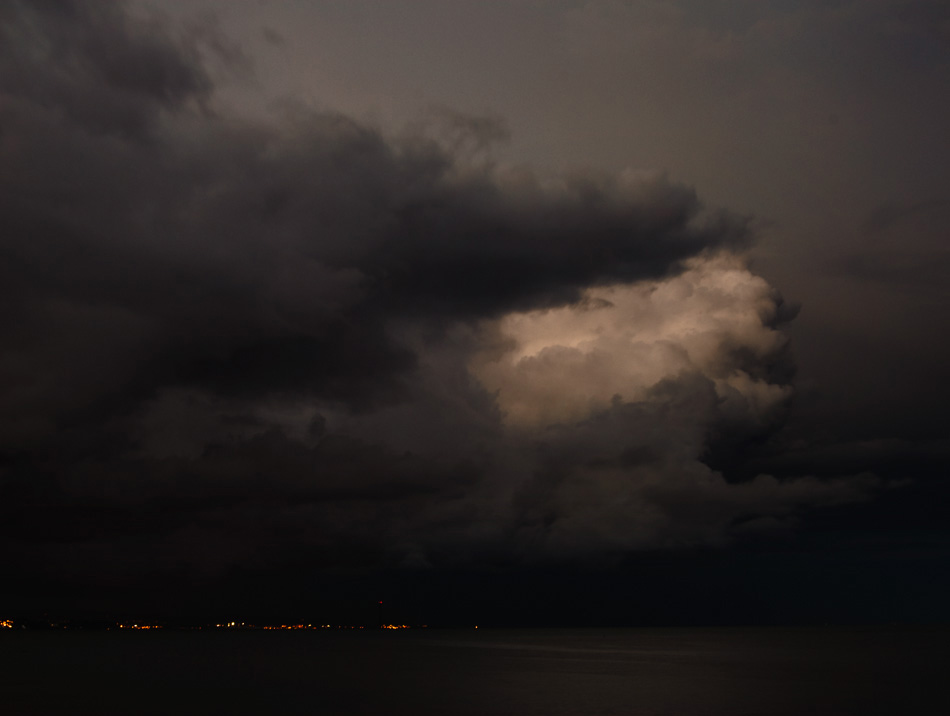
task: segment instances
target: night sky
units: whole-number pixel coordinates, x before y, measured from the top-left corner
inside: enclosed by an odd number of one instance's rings
[[[374,620],[380,599],[393,619],[440,624],[684,624],[914,622],[950,620],[950,382],[950,235],[950,6],[944,0],[648,1],[385,2],[4,0],[0,13],[0,618]]]

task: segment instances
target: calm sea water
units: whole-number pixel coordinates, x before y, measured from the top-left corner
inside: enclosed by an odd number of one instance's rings
[[[503,630],[374,632],[5,632],[0,635],[0,714],[124,714],[505,714],[553,716],[609,714],[698,716],[709,715],[950,714],[948,641],[950,629],[890,628],[743,629]]]

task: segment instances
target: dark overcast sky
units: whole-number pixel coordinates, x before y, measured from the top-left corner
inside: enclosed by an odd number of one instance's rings
[[[437,622],[576,623],[688,623],[944,620],[950,603],[948,309],[950,294],[950,6],[939,0],[652,2],[541,0],[513,2],[61,1],[0,4],[0,557],[4,566],[0,611],[81,618],[142,613],[162,618],[352,614],[381,597],[407,618]]]

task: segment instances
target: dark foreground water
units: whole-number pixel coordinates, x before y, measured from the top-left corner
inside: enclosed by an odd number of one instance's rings
[[[710,715],[950,714],[949,629],[893,628],[814,629],[436,630],[393,632],[0,632],[0,714],[446,714],[504,714],[557,716],[571,714]]]

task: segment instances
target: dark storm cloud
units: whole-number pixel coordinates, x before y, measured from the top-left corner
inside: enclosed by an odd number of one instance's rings
[[[360,561],[422,567],[488,554],[508,559],[726,542],[736,521],[788,516],[800,507],[863,499],[875,480],[781,482],[765,476],[736,487],[701,462],[717,432],[749,437],[772,429],[790,395],[785,343],[778,328],[790,315],[777,293],[733,256],[750,242],[746,219],[704,211],[693,190],[658,178],[588,174],[548,177],[493,165],[483,153],[502,134],[496,122],[446,114],[442,137],[411,132],[394,137],[338,114],[291,111],[272,124],[253,124],[213,109],[214,87],[202,56],[223,51],[212,33],[184,33],[158,20],[128,15],[120,4],[4,3],[0,77],[0,216],[3,283],[0,431],[1,524],[10,561],[22,572],[83,577],[191,570],[199,574],[305,556],[315,565]],[[616,310],[624,312],[584,348],[556,343],[532,349],[531,326]],[[546,394],[576,407],[570,416],[538,408]],[[523,385],[527,408],[507,401],[515,385]],[[622,325],[639,316],[650,330],[634,335]],[[590,291],[618,286],[617,304]],[[563,381],[572,365],[584,368],[584,381]]]
[[[503,184],[486,169],[467,169],[431,140],[390,141],[374,130],[337,115],[296,117],[278,129],[239,126],[184,105],[186,98],[205,98],[210,90],[195,47],[183,52],[178,38],[125,16],[116,6],[65,5],[35,11],[33,6],[8,6],[5,70],[3,211],[7,302],[16,307],[8,348],[18,365],[29,366],[35,377],[16,410],[50,402],[35,419],[52,427],[60,418],[131,390],[142,396],[162,384],[188,383],[247,394],[302,390],[356,404],[398,394],[398,375],[411,368],[414,359],[386,333],[385,322],[393,315],[478,318],[577,300],[584,286],[662,275],[699,251],[744,243],[744,222],[723,216],[699,225],[697,197],[685,188],[656,184],[645,197],[632,197],[609,178],[575,178],[549,190],[530,177]],[[66,59],[44,55],[43,47],[61,47]],[[136,135],[128,136],[129,117],[135,117]],[[90,125],[86,104],[100,115]]]
[[[111,3],[88,3],[68,0],[34,3],[15,0],[0,8],[0,25],[3,29],[3,47],[0,51],[0,75],[5,95],[22,98],[64,115],[72,122],[94,131],[115,132],[138,136],[147,131],[161,109],[175,109],[187,102],[205,100],[211,92],[211,82],[205,70],[197,61],[197,48],[172,36],[158,20],[132,21],[120,5]]]

